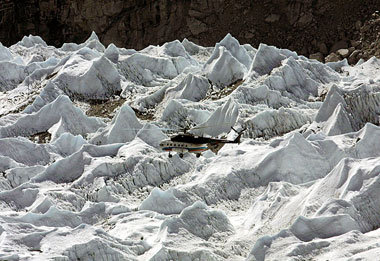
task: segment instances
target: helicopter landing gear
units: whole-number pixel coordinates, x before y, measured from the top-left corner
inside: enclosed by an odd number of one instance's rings
[[[168,157],[171,158],[172,158],[172,155],[169,153]]]
[[[183,153],[179,153],[179,157],[182,158],[183,158],[184,154]]]
[[[196,156],[198,159],[201,155],[201,153],[197,153]]]

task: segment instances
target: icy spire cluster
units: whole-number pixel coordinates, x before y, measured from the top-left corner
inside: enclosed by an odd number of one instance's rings
[[[350,67],[346,61],[325,64],[300,56],[294,52],[262,44],[256,49],[249,45],[241,45],[230,33],[213,47],[201,47],[187,40],[170,42],[160,46],[151,46],[139,51],[103,45],[94,33],[82,44],[68,43],[59,48],[48,46],[39,36],[29,36],[11,47],[0,46],[0,217],[0,260],[227,260],[348,259],[375,260],[379,255],[380,223],[380,126],[380,60],[373,58]],[[199,126],[193,134],[216,136],[228,133],[228,124],[247,129],[240,145],[225,145],[217,155],[208,150],[199,159],[190,154],[168,158],[166,153],[159,150],[159,141],[169,138],[166,129]],[[234,139],[232,131],[227,138]]]

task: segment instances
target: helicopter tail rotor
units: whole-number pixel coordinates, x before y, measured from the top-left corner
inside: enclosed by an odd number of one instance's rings
[[[233,140],[233,143],[238,143],[239,145],[241,141],[241,137],[243,133],[247,128],[242,129],[239,133],[236,129],[235,130],[232,126],[231,129],[235,131],[237,134],[238,132],[238,136]]]

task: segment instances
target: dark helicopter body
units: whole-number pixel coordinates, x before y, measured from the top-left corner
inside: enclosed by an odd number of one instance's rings
[[[167,140],[162,141],[160,144],[161,149],[169,152],[169,157],[171,157],[170,152],[178,152],[181,158],[185,152],[195,153],[198,158],[203,151],[210,150],[216,153],[227,143],[240,143],[240,139],[243,131],[239,132],[232,128],[232,129],[239,134],[235,140],[220,139],[198,136],[188,133],[178,134]]]

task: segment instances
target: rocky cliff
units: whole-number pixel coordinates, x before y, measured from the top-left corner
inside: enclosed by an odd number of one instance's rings
[[[50,44],[59,46],[64,42],[81,42],[87,38],[91,31],[95,31],[106,45],[112,42],[121,47],[140,49],[150,44],[160,44],[171,40],[187,38],[204,46],[213,45],[230,31],[242,43],[249,43],[256,46],[261,42],[295,50],[301,54],[307,55],[319,52],[326,56],[336,48],[335,44],[339,42],[346,42],[347,48],[351,45],[350,40],[359,39],[359,30],[369,16],[380,9],[380,0],[351,0],[341,1],[319,0],[246,0],[241,1],[225,0],[163,0],[159,1],[149,0],[15,0],[0,0],[0,40],[3,44],[8,45],[15,43],[27,34],[35,34],[40,35]]]

